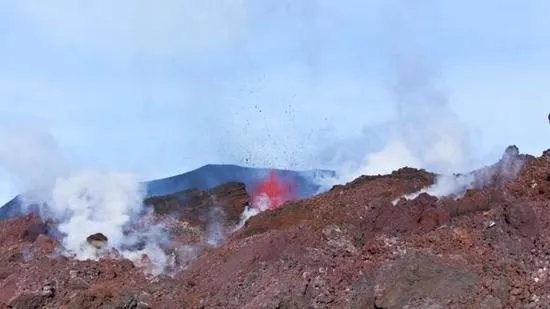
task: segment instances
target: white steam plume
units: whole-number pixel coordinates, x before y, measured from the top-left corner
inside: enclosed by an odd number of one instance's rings
[[[519,154],[519,150],[514,146],[510,146],[505,151],[499,162],[491,166],[485,167],[470,173],[457,175],[449,174],[442,174],[437,176],[435,183],[417,192],[406,195],[392,201],[395,206],[401,198],[408,199],[413,199],[423,193],[427,193],[438,198],[443,197],[449,197],[460,198],[467,190],[474,189],[479,189],[489,185],[499,185],[499,182],[515,179],[523,166],[524,160]]]
[[[0,146],[0,166],[11,174],[19,181],[23,194],[22,202],[24,207],[37,202],[42,217],[54,219],[62,236],[61,242],[66,253],[79,259],[98,259],[98,252],[87,244],[87,237],[96,233],[101,233],[108,237],[108,248],[116,249],[124,256],[136,262],[141,261],[141,254],[147,254],[153,266],[152,272],[156,274],[162,271],[167,259],[157,243],[163,240],[162,230],[150,223],[144,228],[137,227],[137,220],[143,211],[143,199],[145,191],[135,175],[116,172],[102,172],[91,169],[83,169],[67,164],[52,136],[36,128],[21,128],[7,131]]]
[[[11,180],[17,190],[26,192],[26,197],[31,197],[42,199],[47,198],[50,189],[54,186],[57,177],[67,175],[71,167],[63,156],[53,136],[37,127],[29,126],[19,126],[0,130],[0,167],[11,176]]]
[[[421,11],[421,3],[415,4],[399,1],[392,13],[388,36],[390,43],[390,53],[394,60],[391,67],[394,79],[391,83],[390,91],[395,108],[395,115],[392,120],[382,126],[366,127],[363,132],[364,139],[355,141],[355,144],[363,143],[372,147],[362,147],[366,153],[361,157],[345,153],[339,155],[350,160],[340,162],[338,170],[339,174],[336,182],[347,182],[362,175],[388,174],[402,167],[420,168],[446,175],[472,168],[469,131],[449,106],[447,97],[432,67],[433,60],[426,49],[421,46],[421,40],[435,25],[423,24],[426,20],[414,14]],[[441,178],[442,187],[436,189],[442,192],[454,192],[461,184]]]
[[[262,210],[258,209],[258,208],[247,205],[241,215],[240,220],[238,224],[235,228],[235,230],[237,230],[243,227],[248,220],[252,217],[262,212]]]
[[[359,174],[385,174],[405,166],[420,168],[439,173],[434,184],[415,193],[404,196],[409,199],[414,198],[424,192],[437,197],[449,196],[460,197],[466,190],[485,186],[491,183],[493,176],[498,175],[507,178],[515,178],[521,167],[523,162],[519,156],[517,148],[509,148],[496,166],[485,168],[473,173],[456,175],[452,173],[461,173],[474,168],[474,160],[471,151],[471,138],[469,130],[458,118],[449,106],[447,97],[435,80],[436,75],[425,61],[430,57],[427,48],[420,49],[421,38],[437,27],[430,22],[424,24],[427,20],[414,15],[420,3],[397,2],[402,5],[397,20],[397,39],[394,46],[397,57],[396,66],[397,78],[392,90],[396,104],[396,117],[389,125],[388,139],[381,151],[367,154],[358,170]],[[415,34],[415,29],[422,31]]]
[[[109,240],[109,245],[120,249],[125,240],[123,230],[140,212],[142,205],[143,192],[134,176],[129,174],[110,173],[102,174],[95,172],[83,172],[67,178],[58,178],[52,192],[52,200],[48,205],[48,214],[62,220],[58,229],[67,236],[63,239],[63,246],[70,251],[78,252],[80,247],[87,236],[100,232],[106,235]]]
[[[253,201],[252,200],[252,205],[247,205],[243,211],[241,215],[240,220],[238,224],[235,229],[236,230],[242,228],[247,221],[252,217],[256,215],[269,209],[270,202],[270,197],[263,193],[260,195],[255,197]]]
[[[425,70],[417,59],[407,59],[401,63],[397,81],[393,91],[395,95],[397,114],[395,120],[391,122],[388,140],[380,151],[368,153],[361,162],[357,174],[386,174],[405,166],[417,168],[423,168],[444,174],[463,169],[467,167],[469,162],[468,132],[448,106],[446,97],[441,91],[437,89],[430,73]]]
[[[384,126],[383,135],[378,133],[379,128],[366,128],[364,135],[370,139],[357,141],[356,143],[371,143],[371,136],[386,137],[378,150],[368,151],[362,158],[344,153],[342,158],[356,158],[339,162],[337,178],[332,179],[324,179],[322,185],[325,190],[331,185],[350,181],[362,175],[388,174],[402,167],[422,168],[448,176],[454,172],[461,172],[473,166],[471,160],[469,143],[470,139],[469,132],[449,107],[445,94],[437,88],[433,75],[419,58],[404,57],[399,63],[397,74],[397,79],[392,90],[395,100],[396,114],[393,120]],[[434,189],[442,194],[459,190],[465,180],[454,181],[454,177],[443,177],[440,182],[442,186]]]
[[[224,238],[223,227],[221,221],[222,209],[216,207],[211,209],[208,215],[208,219],[206,229],[208,240],[207,238],[207,243],[214,246],[218,245]]]
[[[398,203],[401,198],[409,200],[414,199],[423,193],[426,193],[433,196],[440,198],[440,197],[453,196],[457,198],[462,196],[465,191],[473,188],[476,178],[473,174],[464,174],[458,175],[446,174],[442,174],[437,176],[435,183],[414,193],[408,194],[396,199],[392,202],[394,206]]]

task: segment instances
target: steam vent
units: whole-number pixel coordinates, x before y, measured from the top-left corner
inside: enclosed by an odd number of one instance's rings
[[[96,233],[87,237],[87,242],[94,247],[98,249],[101,249],[107,246],[108,240],[108,239],[104,234],[100,233]]]

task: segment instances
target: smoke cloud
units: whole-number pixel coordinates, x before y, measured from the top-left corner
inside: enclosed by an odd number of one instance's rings
[[[331,159],[339,175],[334,179],[322,179],[324,190],[333,184],[348,182],[362,175],[388,174],[402,167],[420,168],[446,175],[465,171],[475,166],[470,147],[471,137],[467,126],[461,123],[458,117],[449,107],[447,97],[443,90],[439,89],[432,71],[428,70],[429,66],[419,58],[403,54],[394,70],[396,77],[392,87],[390,88],[395,105],[395,118],[381,126],[365,127],[362,136],[349,144],[354,146],[339,151],[338,156]],[[436,188],[438,195],[456,191],[468,180],[464,179],[457,180],[453,177],[442,177],[440,181],[441,186]],[[362,148],[364,155],[357,155],[361,148],[352,144],[363,144],[372,146]]]
[[[223,213],[223,210],[218,207],[214,207],[209,211],[206,229],[207,237],[207,243],[216,247],[225,237],[223,227],[221,222]]]
[[[373,146],[382,145],[378,150],[368,151],[361,157],[357,157],[357,147],[350,148],[353,153],[339,153],[341,161],[337,163],[338,177],[331,179],[313,179],[322,185],[322,189],[326,190],[333,185],[350,181],[362,175],[388,174],[402,167],[410,167],[424,169],[438,173],[434,184],[417,192],[401,197],[407,199],[414,199],[423,192],[438,197],[451,197],[458,198],[469,189],[481,188],[494,183],[495,176],[501,179],[514,179],[524,165],[516,147],[507,149],[498,164],[469,172],[477,167],[471,146],[472,139],[470,130],[449,107],[447,96],[437,85],[434,73],[422,59],[405,54],[397,61],[398,65],[394,67],[396,78],[394,85],[391,89],[396,107],[395,118],[382,126],[365,128],[363,136],[368,138],[354,142],[368,144],[373,136],[377,136],[379,140],[374,140]],[[398,203],[399,198],[392,202]]]
[[[87,243],[87,237],[96,233],[101,233],[108,237],[108,250],[114,249],[124,256],[139,264],[142,260],[145,253],[152,264],[151,272],[155,274],[162,272],[166,263],[166,256],[159,246],[166,238],[160,227],[151,222],[137,221],[144,214],[143,203],[145,189],[134,174],[126,173],[85,169],[75,165],[67,164],[68,159],[63,156],[53,137],[45,131],[38,128],[20,127],[3,132],[3,143],[0,143],[0,166],[13,176],[20,183],[23,193],[20,199],[26,208],[36,204],[43,219],[54,219],[61,236],[60,240],[65,253],[78,259],[96,259],[100,257],[95,249]]]
[[[67,164],[68,160],[63,156],[61,150],[55,141],[54,137],[38,127],[30,126],[16,126],[18,127],[4,128],[0,133],[0,168],[10,175],[14,187],[24,190],[32,190],[32,195],[36,196],[44,194],[49,189],[53,187],[58,176],[62,176],[67,174],[71,167]]]
[[[500,186],[503,182],[515,179],[522,169],[524,162],[524,158],[519,155],[519,150],[514,146],[509,146],[505,151],[499,161],[493,165],[484,167],[466,174],[444,174],[438,175],[434,184],[423,189],[417,192],[406,195],[393,201],[394,206],[398,203],[401,198],[408,199],[413,199],[417,197],[422,193],[426,193],[439,198],[443,197],[460,198],[467,190],[476,189],[480,189],[487,186],[493,185]]]
[[[368,174],[382,174],[390,172],[404,166],[429,169],[438,172],[447,173],[465,168],[469,159],[468,138],[468,132],[448,106],[446,96],[433,85],[433,79],[419,68],[417,63],[404,63],[404,70],[400,72],[394,91],[397,108],[397,115],[395,120],[391,123],[389,137],[382,150],[367,154],[364,158],[360,167],[360,172]]]
[[[80,247],[87,236],[100,232],[106,235],[109,239],[109,244],[115,248],[121,248],[125,241],[123,230],[141,211],[143,192],[134,176],[120,173],[109,173],[103,174],[96,172],[82,172],[66,178],[58,178],[52,190],[52,199],[45,210],[48,217],[58,218],[61,222],[58,229],[67,236],[63,240],[64,247],[71,251],[78,252]]]
[[[349,147],[339,151],[338,156],[330,158],[338,171],[338,177],[325,185],[347,182],[362,175],[388,174],[402,167],[420,168],[445,175],[465,171],[474,167],[474,162],[471,150],[471,135],[469,129],[450,108],[449,99],[443,86],[443,78],[437,70],[436,59],[431,54],[428,46],[423,46],[422,37],[429,36],[431,29],[438,28],[431,21],[427,22],[420,17],[422,13],[422,3],[413,4],[397,1],[388,16],[387,21],[392,21],[387,27],[390,80],[387,89],[393,104],[393,118],[388,122],[374,126],[365,126],[361,136],[349,143]],[[452,177],[442,177],[437,181],[440,186],[429,189],[439,195],[445,195],[459,190],[470,180]],[[368,145],[363,147],[355,145]]]
[[[166,176],[213,161],[288,168],[331,168],[338,171],[339,177],[316,179],[327,188],[332,184],[346,182],[362,174],[385,174],[404,166],[423,168],[443,174],[431,192],[440,196],[463,190],[473,180],[450,175],[473,168],[470,132],[450,107],[450,97],[443,84],[445,66],[439,66],[434,42],[424,41],[442,38],[430,32],[439,29],[432,12],[456,12],[455,4],[423,10],[424,1],[353,1],[343,4],[324,1],[268,1],[269,5],[238,1],[167,1],[162,2],[96,1],[92,4],[80,1],[55,0],[55,5],[36,2],[8,5],[14,10],[6,10],[22,23],[17,29],[29,28],[43,35],[33,42],[52,41],[54,48],[45,43],[41,57],[17,59],[45,71],[40,74],[17,71],[1,78],[7,103],[18,97],[20,107],[3,110],[11,117],[14,109],[22,115],[41,116],[57,124],[58,132],[65,132],[64,141],[78,146],[78,151],[89,153],[103,147],[97,156],[115,166],[140,167],[150,164],[149,177]],[[106,208],[113,212],[114,231],[108,232],[111,246],[121,246],[126,236],[122,231],[141,208],[133,203],[142,194],[130,175],[83,170],[69,164],[52,137],[40,131],[25,128],[4,134],[0,146],[0,163],[12,176],[29,201],[47,201],[48,207],[43,210],[62,221],[67,232],[83,220],[96,220],[98,225],[105,223],[104,218],[96,214]],[[461,17],[458,24],[446,24],[444,33],[460,34],[461,41],[473,34],[482,42],[493,35],[478,35],[478,26],[469,32],[456,33],[449,30],[464,24]],[[389,57],[391,80],[386,81],[378,66]],[[509,18],[494,24],[494,34],[502,34],[501,26],[509,26]],[[112,52],[130,61],[105,61]],[[77,250],[77,241],[67,236],[65,245]],[[76,46],[79,52],[58,53],[67,46]],[[120,155],[120,140],[125,140],[126,154]],[[23,45],[9,44],[18,47],[10,52],[19,55]],[[205,51],[188,58],[187,50]],[[24,77],[16,86],[11,85],[19,74]],[[461,15],[470,13],[470,5],[465,5]],[[388,15],[379,14],[387,2]],[[485,15],[475,11],[479,20],[485,21]],[[108,189],[100,183],[117,183]],[[178,132],[201,132],[184,136]],[[12,37],[28,37],[17,32]],[[378,50],[386,42],[387,51]],[[245,217],[257,210],[249,208]],[[215,225],[209,230],[217,236]],[[60,119],[74,119],[72,124]],[[387,83],[379,88],[380,79]],[[110,209],[111,203],[120,209]]]
[[[84,157],[91,153],[106,166],[139,171],[151,178],[168,176],[213,162],[292,168],[338,168],[353,174],[385,172],[403,164],[443,166],[462,160],[451,144],[431,133],[438,155],[422,154],[410,135],[423,136],[422,132],[408,133],[407,128],[417,128],[423,125],[402,123],[429,114],[415,109],[419,104],[432,113],[431,118],[418,121],[432,121],[447,110],[419,100],[419,94],[434,102],[449,100],[466,122],[483,127],[482,148],[511,141],[543,146],[544,140],[531,137],[531,133],[546,129],[546,67],[546,53],[528,47],[546,42],[548,4],[488,1],[483,3],[418,1],[348,1],[341,3],[326,1],[128,1],[56,1],[3,1],[0,5],[8,23],[2,59],[6,68],[0,77],[0,108],[3,119],[12,121],[42,119],[54,126],[63,144],[69,144]],[[386,81],[387,57],[394,57],[391,70],[401,81]],[[380,163],[379,158],[389,153],[402,153],[408,154]],[[432,64],[449,76],[439,76],[425,68]],[[520,124],[512,133],[504,129],[512,120]],[[453,116],[446,115],[451,127],[446,132],[454,131]],[[519,52],[501,53],[503,45]],[[496,115],[489,124],[486,120],[488,112]],[[444,90],[439,83],[447,81],[450,89]],[[326,146],[327,151],[317,152],[317,146]],[[196,46],[201,53],[187,53]],[[508,9],[495,13],[495,6]],[[441,163],[442,152],[450,153]],[[343,160],[353,163],[349,169]]]

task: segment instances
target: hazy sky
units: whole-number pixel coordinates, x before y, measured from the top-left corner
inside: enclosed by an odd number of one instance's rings
[[[0,129],[31,124],[50,132],[70,159],[89,165],[138,173],[145,178],[163,177],[192,169],[207,163],[231,163],[298,168],[334,168],[340,162],[363,158],[366,152],[378,149],[385,143],[388,123],[415,116],[416,102],[400,101],[396,83],[403,79],[412,85],[418,80],[429,80],[415,88],[438,88],[435,100],[462,130],[470,144],[469,155],[483,160],[497,157],[507,144],[517,144],[521,151],[536,154],[550,147],[548,116],[550,109],[550,2],[541,0],[428,1],[237,0],[94,0],[44,0],[28,1],[0,1]],[[0,201],[18,191],[6,172],[0,175]],[[415,68],[403,73],[402,67],[411,67]]]

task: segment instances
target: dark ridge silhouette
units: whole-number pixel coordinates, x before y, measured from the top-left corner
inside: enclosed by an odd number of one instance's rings
[[[309,197],[319,192],[320,186],[312,180],[318,177],[334,177],[336,172],[327,170],[319,170],[297,171],[277,169],[243,167],[235,165],[223,165],[209,164],[194,170],[178,175],[166,178],[146,182],[146,198],[158,196],[166,195],[190,189],[207,190],[229,182],[240,182],[245,184],[247,191],[252,190],[254,185],[262,179],[268,176],[269,172],[273,170],[279,178],[290,180],[294,185],[299,198],[304,198]],[[0,208],[0,219],[5,219],[19,216],[29,212],[35,211],[39,208],[35,205],[26,210],[22,209],[21,197],[17,196]]]

